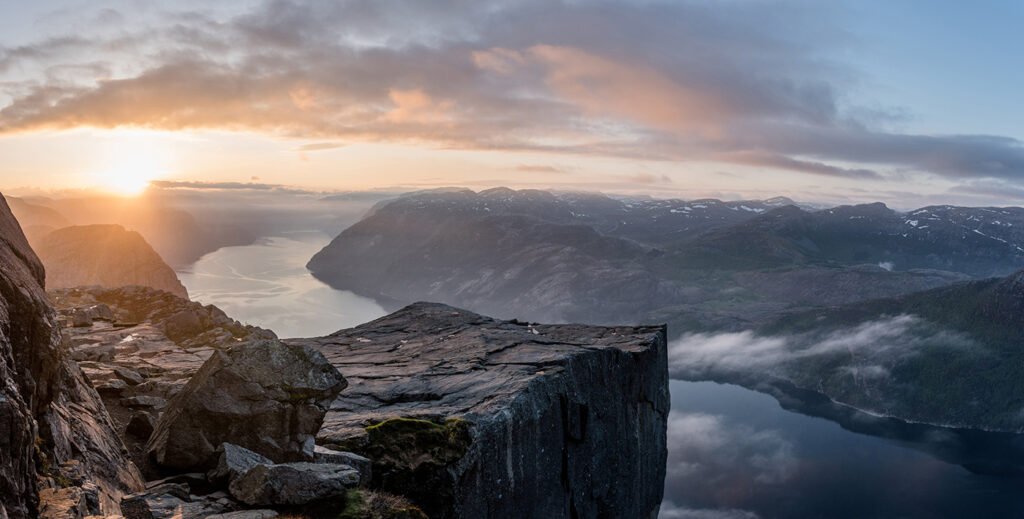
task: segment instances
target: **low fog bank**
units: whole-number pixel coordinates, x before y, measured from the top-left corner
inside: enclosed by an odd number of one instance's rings
[[[759,515],[749,511],[734,509],[699,509],[687,508],[678,506],[671,502],[663,502],[659,515],[659,519],[759,519]]]
[[[318,231],[334,236],[360,219],[377,203],[399,196],[399,191],[318,192],[255,184],[224,184],[164,183],[157,185],[147,194],[154,202],[186,211],[201,221],[233,226],[262,237],[297,231]]]
[[[787,376],[787,369],[797,368],[801,362],[829,361],[836,370],[857,379],[883,378],[888,376],[893,366],[930,348],[970,348],[973,344],[970,338],[944,329],[919,317],[911,315],[896,315],[832,331],[818,331],[798,334],[768,336],[749,331],[722,333],[696,333],[686,334],[671,342],[669,348],[670,376],[675,379],[694,379],[720,374],[766,373],[777,376]]]

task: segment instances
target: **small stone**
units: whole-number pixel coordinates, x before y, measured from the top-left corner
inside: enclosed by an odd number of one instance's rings
[[[348,490],[357,487],[360,481],[360,473],[348,465],[322,464],[300,462],[275,465],[258,465],[234,480],[229,486],[229,490],[234,497],[245,504],[253,506],[272,506],[303,505],[320,501],[343,498]]]
[[[315,463],[323,463],[347,465],[359,471],[361,476],[361,485],[364,486],[368,485],[372,479],[372,460],[354,453],[334,450],[318,445],[314,448]]]
[[[139,395],[121,399],[121,405],[132,408],[148,408],[161,409],[165,407],[167,403],[166,399],[150,395]]]
[[[95,389],[103,396],[119,396],[129,386],[124,380],[118,379],[110,379],[96,384]]]
[[[228,443],[224,443],[218,448],[219,458],[216,466],[208,472],[207,476],[210,481],[227,484],[257,465],[262,464],[271,465],[273,461],[250,450]]]
[[[256,510],[246,510],[214,515],[208,517],[207,519],[269,519],[278,517],[278,513],[272,510],[264,509],[260,509]]]
[[[130,385],[137,385],[142,383],[146,380],[137,372],[130,369],[118,366],[113,366],[112,368],[116,376]]]
[[[71,312],[71,322],[73,327],[91,327],[93,323],[92,315],[87,310],[76,308]]]

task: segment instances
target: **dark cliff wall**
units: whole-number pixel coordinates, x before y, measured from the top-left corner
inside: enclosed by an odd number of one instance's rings
[[[35,513],[37,499],[36,476],[37,453],[35,447],[38,430],[35,418],[45,410],[51,401],[57,380],[59,333],[47,319],[45,296],[41,288],[44,278],[43,268],[25,239],[6,202],[0,199],[0,393],[0,491],[3,506],[11,517],[25,517]]]
[[[654,518],[662,498],[666,456],[666,428],[669,405],[665,327],[602,327],[575,325],[540,325],[497,320],[443,305],[419,303],[373,322],[323,338],[288,341],[311,344],[320,349],[351,383],[335,402],[318,437],[318,443],[360,453],[374,460],[374,487],[409,498],[434,518]]]
[[[656,519],[663,492],[666,454],[665,427],[669,404],[666,390],[664,344],[663,336],[648,349],[629,352],[613,349],[581,353],[566,359],[563,373],[535,381],[501,412],[468,417],[476,426],[475,440],[466,457],[454,468],[457,517],[566,517],[572,519],[634,517]]]
[[[5,200],[0,195],[0,462],[0,503],[11,518],[33,517],[37,515],[39,486],[53,490],[80,488],[77,493],[91,513],[118,513],[117,503],[121,493],[139,488],[142,484],[140,476],[126,456],[101,400],[74,362],[70,361],[63,346],[57,318],[43,291],[45,275],[42,265],[28,244]]]

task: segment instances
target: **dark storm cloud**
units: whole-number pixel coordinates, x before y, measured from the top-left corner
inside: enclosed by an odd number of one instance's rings
[[[998,136],[900,134],[877,126],[888,114],[849,104],[846,94],[857,84],[857,74],[829,58],[849,44],[831,4],[792,2],[471,1],[357,0],[326,2],[277,0],[263,3],[249,12],[222,19],[198,12],[169,13],[163,26],[111,33],[109,39],[58,38],[0,51],[0,74],[12,69],[64,67],[60,75],[0,86],[8,104],[0,109],[0,133],[52,129],[131,126],[174,130],[206,128],[261,131],[295,138],[424,142],[455,148],[546,151],[684,161],[703,160],[861,180],[885,178],[897,172],[918,171],[954,178],[1018,179],[1024,174],[1024,147],[1020,141]],[[77,81],[66,77],[76,64],[98,67],[97,55],[116,65],[97,77],[83,68]],[[130,26],[112,13],[100,13],[111,25]]]

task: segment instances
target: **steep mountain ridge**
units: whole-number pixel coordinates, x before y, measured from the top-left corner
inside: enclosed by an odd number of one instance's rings
[[[127,230],[119,225],[91,225],[66,227],[52,232],[37,240],[35,249],[46,268],[46,286],[51,289],[68,288],[94,285],[111,288],[135,285],[156,288],[187,299],[187,290],[173,271],[139,233]]]

